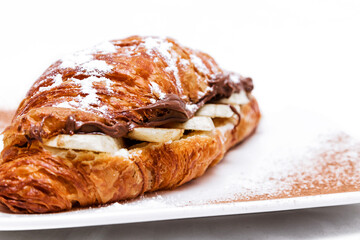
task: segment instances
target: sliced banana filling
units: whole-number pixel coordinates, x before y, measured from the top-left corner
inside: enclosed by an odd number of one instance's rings
[[[174,129],[196,130],[203,131],[211,131],[215,129],[214,123],[210,117],[202,116],[196,116],[198,117],[194,117],[183,123],[175,123],[167,124],[166,126],[171,128]]]
[[[153,128],[143,127],[134,128],[125,138],[138,141],[160,143],[178,140],[182,138],[185,130],[206,131],[213,131],[215,128],[212,118],[235,118],[236,115],[232,109],[233,106],[240,113],[240,105],[250,102],[244,90],[239,93],[234,94],[229,98],[220,99],[216,104],[206,104],[196,112],[194,117],[183,123],[175,123],[167,124],[162,127]],[[45,140],[43,144],[48,147],[63,149],[81,150],[88,151],[99,152],[114,153],[126,147],[123,139],[116,139],[106,135],[94,134],[76,134],[72,135],[59,135],[47,140]]]
[[[128,137],[135,140],[149,142],[158,142],[158,143],[171,141],[174,140],[178,140],[183,136],[184,130],[185,129],[179,129],[159,128],[152,128],[138,127],[140,128],[135,128],[126,136]]]
[[[239,92],[241,93],[236,93],[232,94],[229,98],[224,98],[219,100],[217,103],[229,104],[236,105],[243,105],[249,103],[250,101],[248,97],[246,92],[244,91]]]
[[[117,151],[124,146],[123,141],[120,137],[120,139],[113,138],[109,136],[105,135],[81,134],[67,135],[59,135],[52,138],[44,142],[45,146],[64,149],[83,150],[98,152],[107,152],[111,153]]]
[[[196,112],[196,116],[204,116],[212,118],[220,117],[223,118],[230,118],[235,114],[229,105],[219,104],[206,104]]]

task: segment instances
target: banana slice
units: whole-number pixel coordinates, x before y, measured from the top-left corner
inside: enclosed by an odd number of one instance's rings
[[[218,103],[232,104],[237,105],[241,105],[249,103],[250,101],[247,96],[246,92],[243,89],[240,93],[236,93],[232,94],[229,98],[224,98],[219,100]]]
[[[196,116],[204,116],[214,118],[218,117],[223,118],[231,118],[234,114],[234,113],[229,105],[219,104],[206,104],[196,112]]]
[[[172,123],[167,125],[168,127],[175,128],[183,129],[188,130],[196,130],[207,131],[211,131],[216,128],[215,127],[213,122],[211,118],[210,117],[198,116],[196,117],[194,117],[183,123]]]
[[[45,146],[64,149],[83,150],[98,152],[106,152],[111,153],[116,152],[122,148],[123,144],[121,139],[117,139],[104,135],[80,134],[76,134],[74,135],[59,135],[52,138],[44,142]]]
[[[183,129],[178,129],[158,128],[146,128],[140,127],[138,128],[134,128],[133,131],[129,132],[127,136],[132,139],[149,142],[158,142],[158,143],[171,141],[172,140],[176,140],[180,139],[183,135],[184,131]]]

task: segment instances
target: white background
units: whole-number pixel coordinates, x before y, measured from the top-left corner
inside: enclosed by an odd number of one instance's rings
[[[305,1],[197,1],[193,0],[169,1],[73,1],[1,1],[0,6],[0,68],[1,72],[0,89],[0,106],[14,109],[35,79],[53,62],[62,56],[77,50],[91,46],[101,41],[125,37],[136,34],[170,36],[185,45],[202,50],[212,55],[222,67],[253,78],[255,85],[254,95],[259,99],[262,111],[266,114],[272,109],[288,106],[300,107],[323,115],[351,134],[360,136],[359,122],[360,118],[358,104],[360,100],[360,1],[321,1],[317,0]],[[65,230],[59,232],[70,236],[85,237],[85,232],[95,238],[114,238],[119,233],[129,237],[133,236],[160,239],[163,231],[163,237],[222,238],[253,238],[328,237],[342,239],[360,234],[360,206],[351,206],[280,213],[198,220],[191,220],[109,227],[102,227],[99,235],[98,228]],[[6,237],[52,237],[60,231],[46,231],[29,234],[12,233]],[[222,235],[215,234],[217,229]]]

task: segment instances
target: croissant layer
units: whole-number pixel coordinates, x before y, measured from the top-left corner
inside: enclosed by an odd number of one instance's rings
[[[10,125],[4,132],[4,148],[1,154],[0,167],[0,202],[15,213],[43,213],[64,211],[79,207],[95,206],[134,198],[148,192],[167,189],[173,189],[203,175],[208,168],[219,163],[229,149],[245,139],[255,131],[260,119],[260,111],[256,100],[251,93],[253,87],[252,80],[231,72],[223,71],[209,55],[183,46],[170,38],[144,37],[135,36],[125,39],[106,42],[90,50],[85,50],[63,58],[52,65],[45,72],[33,85],[19,107]],[[247,101],[239,105],[228,104],[235,116],[227,118],[215,117],[210,122],[215,124],[213,130],[182,130],[183,135],[175,140],[157,143],[129,140],[129,134],[137,128],[163,128],[169,124],[183,123],[193,118],[201,107],[210,102],[219,104],[219,100],[223,100],[240,93],[247,97]],[[45,145],[46,141],[57,135],[84,135],[91,134],[107,136],[117,140],[130,141],[130,144],[115,152],[102,152],[56,148]]]

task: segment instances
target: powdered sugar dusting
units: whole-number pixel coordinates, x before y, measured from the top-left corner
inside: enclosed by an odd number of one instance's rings
[[[69,68],[74,68],[72,69],[78,68],[86,74],[93,76],[101,76],[106,73],[110,72],[114,67],[106,63],[106,61],[101,60],[97,60],[94,58],[94,54],[108,54],[116,52],[116,47],[110,42],[105,42],[95,46],[92,48],[76,52],[76,53],[66,56],[62,60],[61,58],[61,63],[59,67],[64,69]]]
[[[139,46],[133,45],[129,46],[123,46],[123,51],[124,52],[120,53],[128,57],[135,56],[139,56],[140,54],[140,52],[136,52],[136,51],[138,47]]]
[[[179,58],[178,54],[171,48],[173,48],[173,44],[172,43],[165,40],[165,39],[153,37],[146,37],[143,44],[146,49],[146,53],[151,56],[154,56],[154,61],[157,61],[157,57],[156,54],[160,54],[158,55],[166,62],[167,66],[165,69],[166,72],[172,73],[176,81],[177,86],[181,87],[182,85],[180,80],[179,71],[177,64],[177,62]]]
[[[123,148],[114,153],[115,156],[121,156],[119,157],[129,158],[130,156],[129,151],[127,149]]]
[[[92,52],[102,52],[100,53],[105,54],[116,53],[117,51],[117,50],[114,44],[108,41],[104,41],[104,42],[98,44],[94,46]]]
[[[179,64],[185,67],[190,65],[190,61],[187,59],[182,58],[181,60],[180,58]]]
[[[160,195],[156,194],[152,194],[155,196],[149,197],[140,197],[140,202],[138,201],[131,201],[120,203],[116,203],[112,204],[107,207],[106,206],[106,211],[116,211],[127,212],[136,211],[147,210],[157,208],[161,208],[161,209],[174,207],[173,206],[173,204],[171,204],[165,199]],[[97,208],[95,209],[91,209],[95,212],[101,212],[105,210]]]
[[[195,104],[188,104],[187,102],[186,107],[186,109],[190,111],[191,112],[195,113],[198,109],[198,106]]]
[[[74,68],[72,69],[78,68],[86,74],[96,76],[100,76],[111,71],[114,67],[101,60],[94,60],[92,56],[93,55],[73,55],[73,57],[71,58],[67,58],[63,59],[60,68]]]
[[[58,74],[54,77],[53,82],[50,86],[46,87],[40,87],[39,90],[41,92],[49,90],[55,88],[59,86],[63,83],[62,76],[61,74]]]
[[[110,72],[113,68],[114,67],[110,65],[105,62],[106,61],[100,60],[93,60],[82,64],[81,67],[81,68],[85,70],[87,74],[92,75],[100,75],[101,73],[105,73]]]
[[[103,83],[107,88],[109,92],[113,92],[112,91],[110,87],[112,82],[108,79],[103,77],[96,77],[92,76],[82,80],[74,79],[73,78],[74,83],[80,85],[82,92],[86,94],[86,96],[81,98],[81,101],[79,101],[81,109],[86,109],[93,108],[94,105],[97,106],[101,104],[98,98],[97,91],[94,87],[94,83]],[[95,108],[103,112],[107,110],[105,106],[105,109],[103,109]]]
[[[236,84],[240,82],[240,75],[235,73],[230,73],[229,75],[230,81],[234,82]]]
[[[209,74],[209,70],[208,69],[201,59],[195,55],[193,54],[190,55],[191,60],[194,65],[198,70],[199,71],[204,74]]]
[[[101,85],[110,93],[112,92],[111,84],[112,84],[111,80],[103,77],[92,76],[81,80],[74,78],[70,78],[68,81],[80,87],[81,91],[85,96],[79,95],[76,99],[76,101],[64,102],[59,103],[53,106],[64,108],[75,108],[80,109],[86,111],[91,109],[99,112],[105,114],[107,113],[108,107],[104,105],[100,107],[101,103],[99,99],[98,92],[95,86],[96,82]]]
[[[213,87],[211,87],[207,86],[205,90],[206,91],[198,91],[198,98],[202,98],[204,96],[208,93],[213,91]]]
[[[149,84],[152,93],[156,95],[159,99],[164,99],[166,95],[164,92],[162,92],[158,84],[154,82],[150,82],[150,86]]]
[[[87,94],[85,98],[81,99],[83,100],[82,102],[88,107],[92,105],[93,104],[100,105],[97,94],[97,90],[96,90],[93,85],[95,81],[96,82],[100,80],[99,78],[89,77],[91,78],[89,78],[82,80],[77,80],[76,83],[80,83],[82,90],[83,93]]]
[[[76,101],[71,101],[69,102],[62,102],[52,106],[55,106],[53,107],[65,108],[72,109],[76,107],[77,105],[78,107],[78,103],[74,102]]]
[[[84,52],[80,52],[76,53],[72,54],[74,55],[69,55],[65,57],[61,60],[62,62],[60,66],[58,67],[63,68],[75,68],[93,60],[93,56]]]
[[[243,191],[239,191],[232,197],[227,200],[221,200],[226,202],[234,200],[239,201],[271,199],[289,197],[295,197],[328,193],[334,193],[346,191],[360,191],[360,164],[359,160],[360,148],[360,144],[353,141],[349,136],[340,133],[332,135],[322,136],[315,142],[311,142],[313,146],[308,148],[307,152],[295,156],[292,154],[286,157],[282,157],[275,162],[271,161],[270,164],[266,163],[259,169],[260,177],[246,180],[243,185]],[[275,169],[269,172],[266,168]]]

